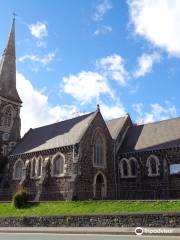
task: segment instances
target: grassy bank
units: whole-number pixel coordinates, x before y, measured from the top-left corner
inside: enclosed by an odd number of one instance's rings
[[[40,216],[51,215],[72,214],[109,214],[128,213],[161,212],[180,212],[180,201],[149,201],[145,202],[137,201],[95,201],[73,202],[67,202],[53,202],[34,204],[29,204],[26,208],[20,209],[15,209],[11,203],[0,203],[0,216]]]

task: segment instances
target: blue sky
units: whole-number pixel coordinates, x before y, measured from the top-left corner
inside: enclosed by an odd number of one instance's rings
[[[22,133],[26,132],[30,127],[35,127],[50,123],[95,110],[96,104],[100,104],[102,114],[107,119],[118,117],[129,113],[135,122],[144,123],[156,121],[179,116],[180,103],[179,99],[180,53],[180,32],[178,24],[180,20],[180,2],[176,0],[130,0],[126,1],[112,0],[67,0],[39,1],[2,0],[0,11],[0,52],[2,53],[6,43],[8,34],[12,21],[12,14],[14,10],[17,14],[16,21],[17,76],[17,87],[23,102],[23,107],[21,112],[22,124]]]

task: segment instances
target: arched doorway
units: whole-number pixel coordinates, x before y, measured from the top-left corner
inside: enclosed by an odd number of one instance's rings
[[[99,172],[95,175],[94,180],[94,197],[97,199],[102,199],[106,198],[107,194],[107,184],[105,175],[101,172]]]

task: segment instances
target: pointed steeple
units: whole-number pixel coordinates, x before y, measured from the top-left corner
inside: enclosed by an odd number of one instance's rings
[[[13,18],[13,21],[11,29],[8,40],[6,48],[4,51],[4,55],[9,55],[15,57],[16,57],[15,54],[16,56],[15,51],[15,18]]]
[[[18,94],[16,87],[16,60],[15,41],[15,18],[14,16],[12,26],[9,35],[7,45],[5,49],[1,60],[0,67],[0,96],[10,100],[12,100],[19,103],[23,103],[22,102]]]

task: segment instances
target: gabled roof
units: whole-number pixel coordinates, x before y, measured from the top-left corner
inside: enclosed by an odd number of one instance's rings
[[[127,119],[128,115],[126,115],[126,116],[114,119],[107,121],[106,120],[106,124],[108,128],[112,138],[114,139],[118,139],[117,138],[125,123]]]
[[[152,150],[168,148],[180,146],[180,118],[173,118],[175,119],[171,119],[158,122],[141,125],[135,125],[129,128],[127,133],[120,150],[122,153],[127,152],[139,151],[148,150]]]
[[[66,146],[72,145],[80,142],[81,139],[85,132],[96,115],[97,111],[91,113],[74,118],[63,121],[38,128],[32,129],[26,134],[25,135],[22,140],[17,146],[11,154],[12,155],[34,152],[50,149]]]

